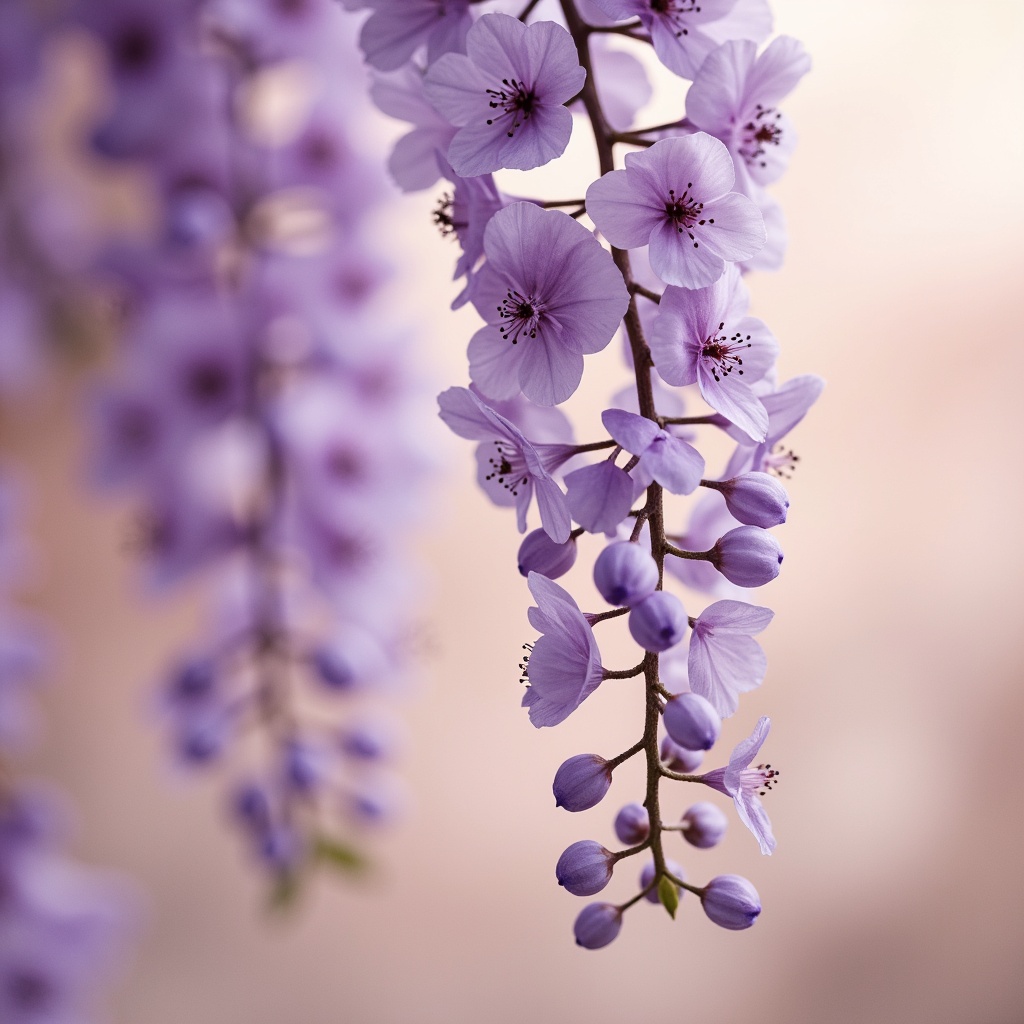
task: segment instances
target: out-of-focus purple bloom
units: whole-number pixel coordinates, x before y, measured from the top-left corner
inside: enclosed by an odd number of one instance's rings
[[[450,51],[463,51],[472,21],[468,0],[342,0],[343,6],[349,10],[373,9],[362,29],[359,42],[368,64],[382,71],[396,70],[406,63],[422,45],[427,47],[427,62],[433,62]]]
[[[710,549],[718,538],[738,524],[729,513],[721,496],[717,493],[709,492],[698,500],[693,509],[685,531],[670,538],[677,546],[687,550],[701,551]],[[738,593],[734,585],[728,582],[710,561],[698,559],[668,558],[665,564],[666,570],[687,586],[713,596],[732,596]]]
[[[764,246],[766,236],[762,218],[754,202],[732,190],[735,180],[734,166],[725,145],[703,132],[688,136],[663,140],[641,153],[626,154],[625,169],[607,172],[589,187],[586,197],[587,210],[597,227],[613,246],[629,249],[648,245],[652,269],[668,284],[696,289],[711,285],[722,276],[727,263],[750,259]]]
[[[413,129],[398,140],[388,160],[388,167],[397,185],[404,191],[416,191],[428,188],[436,182],[447,166],[446,160],[439,163],[438,155],[444,156],[457,130],[429,104],[423,94],[423,74],[414,64],[409,64],[389,75],[374,75],[370,94],[377,107],[388,116],[413,124]]]
[[[578,554],[576,539],[571,534],[567,541],[560,543],[554,542],[542,528],[533,531],[526,536],[520,546],[517,558],[518,568],[521,575],[528,576],[532,571],[551,579],[557,579],[570,570],[575,563]]]
[[[628,131],[634,124],[637,113],[652,99],[653,89],[642,63],[631,54],[608,47],[608,37],[602,34],[591,35],[591,59],[594,69],[594,79],[603,110],[610,126],[621,132]],[[572,110],[582,109],[582,105],[573,104]]]
[[[528,685],[521,704],[529,709],[530,722],[537,727],[557,725],[576,709],[601,683],[604,671],[600,661],[600,653],[591,626],[570,595],[555,583],[535,573],[531,573],[527,581],[538,606],[529,608],[530,624],[543,634],[534,645],[527,666]]]
[[[616,906],[605,903],[593,903],[585,907],[577,917],[574,923],[574,934],[577,946],[588,949],[598,949],[610,944],[620,933],[622,921],[622,913]]]
[[[679,643],[685,635],[688,624],[687,616],[681,601],[673,594],[663,591],[656,591],[632,605],[628,621],[629,631],[635,641],[647,652],[663,652]]]
[[[712,879],[705,888],[701,896],[702,907],[709,918],[715,923],[722,927],[733,930],[741,930],[752,926],[762,910],[759,895],[751,883],[745,878],[735,875],[721,875]]]
[[[675,742],[670,736],[666,735],[662,740],[660,746],[660,757],[665,766],[671,770],[687,774],[694,772],[704,762],[704,750],[687,750]]]
[[[478,450],[479,482],[492,501],[500,505],[516,505],[518,529],[525,533],[528,507],[535,493],[543,528],[552,540],[560,544],[568,540],[571,524],[565,497],[550,472],[571,457],[575,450],[569,445],[534,445],[508,420],[494,411],[471,390],[464,388],[449,388],[438,397],[441,419],[458,435],[468,439],[486,442]]]
[[[573,519],[589,533],[613,533],[628,514],[633,504],[636,488],[631,476],[611,461],[604,461],[572,471],[565,476],[568,506]]]
[[[538,167],[563,154],[572,131],[572,116],[564,106],[582,87],[587,75],[578,62],[575,46],[567,30],[549,21],[525,25],[517,19],[501,13],[482,16],[466,34],[466,54],[447,53],[431,64],[425,77],[425,92],[431,103],[459,129],[448,148],[447,157],[456,173],[466,178],[506,168],[525,170]]]
[[[469,346],[470,376],[486,396],[502,400],[514,397],[520,390],[532,401],[542,405],[556,405],[566,400],[578,387],[583,373],[583,355],[595,353],[607,347],[630,301],[623,280],[608,253],[584,227],[563,212],[542,209],[531,203],[516,203],[492,215],[483,234],[487,261],[474,278],[471,301],[489,324],[474,335]]]
[[[553,792],[557,806],[573,813],[591,808],[601,801],[607,793],[612,781],[612,773],[606,760],[598,755],[590,754],[574,755],[559,766],[553,782]]]
[[[728,820],[725,814],[717,805],[707,802],[700,802],[690,807],[682,816],[681,822],[684,827],[682,831],[683,838],[693,846],[703,849],[715,846],[723,837],[728,825]]]
[[[615,606],[631,606],[654,592],[659,582],[658,566],[651,554],[637,543],[626,541],[617,541],[606,546],[595,561],[593,573],[595,585],[606,601]]]
[[[725,40],[739,38],[760,41],[770,35],[772,23],[771,12],[765,0],[692,0],[593,0],[593,4],[610,17],[620,21],[638,16],[650,33],[655,52],[664,65],[683,78],[692,79],[708,55]]]
[[[639,467],[672,493],[683,495],[691,493],[697,488],[704,471],[704,459],[695,448],[645,417],[618,409],[607,409],[602,414],[602,422],[612,437],[622,448],[639,457]]]
[[[790,37],[780,35],[758,56],[755,42],[736,38],[709,53],[686,95],[686,117],[699,129],[719,138],[729,149],[737,168],[737,183],[741,191],[751,195],[750,183],[762,186],[777,180],[787,167],[796,139],[788,119],[777,108],[777,104],[788,95],[811,66],[810,58],[800,42]]]
[[[752,526],[741,526],[730,531],[718,540],[712,549],[711,564],[731,582],[741,587],[752,588],[764,585],[778,576],[783,558],[783,552],[772,534],[765,530]]]
[[[563,852],[556,865],[556,877],[558,884],[574,895],[583,897],[593,895],[605,888],[612,876],[612,871],[615,859],[613,854],[597,842],[586,840],[574,843]]]
[[[697,383],[706,402],[756,441],[764,440],[768,427],[768,413],[749,385],[762,379],[772,369],[778,353],[778,344],[762,321],[745,315],[749,302],[749,294],[735,266],[730,266],[715,284],[695,290],[669,287],[665,291],[650,339],[652,355],[659,374],[669,384],[681,386]]]
[[[770,730],[770,718],[761,717],[751,735],[736,746],[732,753],[727,767],[713,770],[701,776],[700,781],[733,798],[738,815],[758,841],[762,854],[770,855],[776,846],[769,819],[759,798],[771,790],[779,774],[777,770],[766,764],[751,768],[750,764],[757,755]]]
[[[656,870],[654,862],[650,860],[644,865],[639,878],[639,887],[644,890],[653,882]],[[669,873],[680,879],[685,881],[686,876],[684,870],[677,862],[666,859],[665,866]],[[652,887],[643,897],[652,904],[657,904],[661,902],[659,887]],[[679,885],[672,883],[678,896],[682,895]]]
[[[693,692],[707,699],[722,717],[732,716],[738,708],[739,695],[760,686],[766,671],[767,663],[763,650],[751,635],[761,632],[772,620],[774,613],[769,609],[730,600],[717,601],[705,609],[694,624],[690,642],[688,662],[690,686]]]
[[[687,750],[709,750],[717,740],[721,729],[721,718],[710,702],[695,692],[689,692],[677,695],[666,702],[663,714],[663,721],[666,731],[675,743]]]
[[[621,808],[614,821],[614,828],[617,838],[623,843],[629,846],[633,846],[645,841],[650,831],[650,824],[648,810],[639,803],[630,803]]]

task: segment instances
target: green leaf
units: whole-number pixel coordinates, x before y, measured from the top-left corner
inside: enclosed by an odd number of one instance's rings
[[[316,839],[313,850],[315,860],[345,871],[356,872],[364,870],[369,866],[363,856],[351,847],[327,837],[321,836]]]
[[[679,895],[677,887],[668,877],[664,876],[659,880],[658,891],[658,895],[661,902],[671,917],[675,919],[676,914],[679,904]]]

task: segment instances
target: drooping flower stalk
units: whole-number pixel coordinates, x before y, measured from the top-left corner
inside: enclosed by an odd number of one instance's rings
[[[170,673],[161,699],[177,759],[196,768],[223,764],[230,773],[230,813],[282,898],[291,895],[307,869],[319,864],[353,868],[362,861],[349,833],[393,815],[400,800],[388,720],[371,705],[406,666],[410,617],[408,567],[385,539],[409,528],[420,503],[425,459],[409,423],[422,393],[405,334],[383,316],[378,294],[387,276],[363,224],[383,195],[373,161],[359,152],[350,25],[331,0],[299,4],[208,2],[155,11],[146,0],[121,0],[118,8],[86,12],[85,19],[107,45],[120,95],[112,117],[97,132],[108,152],[144,158],[159,190],[161,223],[155,237],[128,254],[112,254],[131,309],[121,363],[97,402],[97,476],[103,483],[132,485],[144,508],[143,548],[151,582],[160,588],[205,571],[219,583],[208,630]],[[181,109],[193,130],[183,138],[132,136],[129,109]],[[128,33],[147,40],[142,58],[119,69]],[[274,115],[281,103],[296,112],[282,124]]]
[[[625,902],[588,905],[575,922],[576,942],[590,949],[606,945],[619,934],[624,912],[642,900],[661,903],[674,915],[683,891],[698,894],[710,919],[727,928],[750,927],[761,908],[751,883],[728,874],[694,886],[666,852],[665,836],[678,830],[694,849],[713,848],[724,832],[724,813],[706,800],[697,801],[674,826],[663,812],[663,782],[699,783],[725,794],[768,854],[775,841],[757,793],[775,778],[775,769],[749,766],[769,727],[766,716],[725,768],[694,774],[741,698],[765,679],[766,658],[753,636],[769,625],[771,610],[736,599],[779,575],[783,551],[770,530],[785,522],[790,496],[777,480],[796,459],[774,447],[815,401],[822,383],[812,376],[776,384],[777,342],[764,323],[748,316],[743,272],[779,263],[785,244],[783,222],[763,188],[785,168],[793,134],[776,106],[809,66],[797,42],[778,39],[757,55],[772,23],[766,0],[652,3],[647,0],[562,0],[544,22],[531,2],[515,18],[475,4],[458,10],[466,36],[406,52],[411,61],[374,87],[383,108],[416,126],[396,149],[391,165],[402,188],[417,189],[435,176],[433,164],[410,173],[405,149],[433,145],[435,169],[455,186],[434,218],[463,248],[455,276],[467,281],[454,306],[471,301],[486,321],[468,346],[472,391],[454,388],[441,394],[441,417],[456,433],[481,443],[481,485],[496,504],[517,506],[519,531],[527,531],[530,498],[537,493],[541,527],[526,536],[517,559],[536,602],[529,621],[542,634],[523,660],[524,704],[535,727],[558,725],[612,679],[637,688],[643,709],[641,738],[619,755],[578,754],[563,762],[554,779],[555,803],[573,813],[594,807],[609,792],[617,766],[640,754],[646,763],[644,802],[627,804],[616,818],[615,833],[628,847],[615,853],[592,839],[570,845],[555,868],[558,882],[578,896],[603,891],[619,861],[645,853],[639,893]],[[576,80],[584,73],[575,95],[549,94],[586,117],[595,140],[599,177],[572,191],[578,198],[505,196],[494,172],[538,166],[561,155],[569,138],[563,127],[531,139],[534,83]],[[576,445],[568,431],[553,439],[536,417],[572,395],[586,377],[583,355],[601,352],[620,323],[634,380],[601,415],[607,437]],[[648,46],[673,73],[692,80],[684,117],[647,128],[633,126],[637,109],[650,94],[641,65],[604,46],[614,36],[625,45]],[[554,578],[571,575],[586,533],[609,536],[594,568],[594,582],[613,610],[587,614]],[[644,653],[636,667],[613,670],[602,665],[595,630],[620,615]],[[723,473],[708,469],[702,431],[725,431],[738,445]],[[399,17],[384,3],[352,0],[351,7],[373,7],[366,34],[398,29]],[[667,586],[675,576],[692,590],[721,598],[694,616]],[[697,494],[688,525],[678,528],[668,501]],[[491,95],[483,78],[495,72],[507,78]],[[370,63],[381,69],[378,51],[364,45]],[[683,399],[706,405],[687,416]]]

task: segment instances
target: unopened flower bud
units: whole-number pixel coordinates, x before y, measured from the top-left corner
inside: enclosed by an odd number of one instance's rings
[[[652,859],[646,863],[641,873],[639,883],[641,890],[647,887],[653,881],[655,874],[655,865]],[[681,880],[685,880],[685,875],[680,865],[673,861],[666,859],[665,864],[667,871]],[[656,904],[660,903],[660,896],[657,885],[645,894],[645,899],[650,902]],[[675,885],[677,893],[681,896],[680,887]]]
[[[731,515],[741,523],[767,529],[785,523],[789,506],[788,494],[783,486],[775,477],[763,472],[749,472],[722,483],[717,488],[722,494]]]
[[[690,774],[700,767],[704,759],[704,754],[703,750],[690,751],[680,746],[670,736],[666,736],[661,740],[660,751],[660,757],[665,766],[671,770],[685,774]]]
[[[585,840],[574,843],[563,852],[556,865],[556,878],[559,884],[575,896],[590,896],[602,890],[611,879],[614,858],[610,851],[594,841]]]
[[[719,539],[712,550],[711,563],[731,582],[739,586],[750,588],[761,586],[778,576],[783,558],[783,552],[772,534],[756,526],[742,526],[728,532]]]
[[[659,579],[657,564],[651,554],[637,543],[626,541],[616,541],[605,547],[596,560],[593,571],[595,586],[607,602],[616,606],[631,606],[655,592]]]
[[[232,808],[239,819],[248,827],[259,833],[265,832],[271,826],[271,806],[269,796],[265,787],[255,782],[248,782],[240,785],[234,794],[232,800]]]
[[[573,927],[576,944],[587,949],[598,949],[610,944],[618,935],[621,928],[622,914],[617,907],[606,903],[595,903],[585,906],[577,917]]]
[[[710,848],[716,845],[724,836],[728,823],[728,818],[718,806],[709,802],[699,802],[688,809],[680,819],[685,828],[682,834],[684,839],[697,848]]]
[[[577,540],[572,536],[565,542],[560,544],[553,541],[543,529],[538,529],[527,534],[520,546],[517,558],[519,572],[526,578],[532,570],[550,579],[558,579],[571,569],[577,558]]]
[[[740,930],[750,927],[756,920],[762,909],[758,893],[748,880],[738,875],[722,875],[714,878],[710,881],[701,896],[702,905],[708,917],[715,923],[727,929]]]
[[[696,693],[688,692],[676,696],[666,702],[663,714],[664,726],[670,737],[681,747],[691,750],[709,750],[717,740],[721,730],[721,718],[710,702]]]
[[[674,646],[682,640],[688,628],[688,619],[681,601],[674,595],[664,591],[656,591],[632,607],[629,616],[629,630],[635,641],[648,652],[662,652]]]
[[[348,757],[360,761],[378,761],[392,756],[396,743],[393,729],[382,721],[367,720],[345,725],[338,738],[340,750]]]
[[[623,843],[629,846],[634,846],[646,840],[650,831],[649,815],[647,809],[638,803],[630,803],[621,808],[615,819],[614,828],[617,838]]]
[[[328,768],[326,751],[320,748],[298,740],[293,740],[287,743],[284,754],[284,777],[287,785],[296,792],[309,793],[317,789],[326,776]]]
[[[612,778],[612,772],[607,766],[607,760],[595,754],[582,754],[571,757],[561,764],[556,773],[552,787],[557,806],[572,812],[582,811],[591,808],[601,801],[609,789]]]

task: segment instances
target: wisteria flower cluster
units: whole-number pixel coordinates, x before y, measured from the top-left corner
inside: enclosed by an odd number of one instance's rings
[[[47,664],[47,641],[41,625],[17,609],[13,598],[29,564],[26,546],[20,534],[21,493],[6,469],[0,476],[0,1021],[23,1022],[82,1019],[111,966],[132,912],[121,884],[101,873],[76,864],[62,853],[64,830],[57,800],[44,786],[16,778],[13,758],[33,733],[29,690],[37,684]]]
[[[119,0],[81,8],[80,19],[105,45],[114,95],[112,109],[93,134],[95,147],[110,158],[141,160],[158,189],[161,216],[154,239],[112,249],[105,261],[126,309],[122,357],[95,397],[96,477],[103,486],[130,488],[142,506],[138,538],[152,586],[162,588],[203,574],[214,579],[218,596],[205,635],[181,656],[161,687],[160,708],[178,762],[198,768],[230,765],[230,814],[283,898],[293,892],[305,869],[321,862],[351,868],[362,860],[348,833],[392,816],[402,799],[392,767],[397,729],[376,701],[407,669],[411,613],[408,561],[386,541],[412,527],[429,461],[417,438],[416,409],[426,397],[405,330],[382,328],[378,295],[390,272],[369,240],[366,218],[386,193],[371,158],[358,150],[360,108],[352,75],[359,70],[349,18],[330,0],[288,4],[273,2]]]
[[[775,370],[780,346],[766,324],[750,315],[745,273],[781,264],[786,242],[784,220],[765,187],[784,173],[794,143],[793,129],[778,107],[810,67],[801,43],[772,33],[767,0],[568,0],[511,11],[504,4],[346,0],[350,8],[370,10],[360,41],[374,76],[373,96],[383,111],[412,124],[391,155],[390,170],[404,190],[427,188],[442,176],[453,184],[433,214],[463,249],[455,274],[465,282],[453,305],[472,303],[484,322],[468,344],[470,386],[448,388],[439,398],[441,419],[457,434],[476,443],[480,485],[496,504],[516,507],[519,531],[526,532],[534,498],[540,522],[519,548],[519,567],[535,600],[528,621],[541,634],[523,661],[524,704],[535,727],[557,726],[611,679],[636,687],[642,736],[614,758],[581,753],[563,762],[553,781],[556,804],[573,813],[603,801],[619,765],[638,755],[646,764],[647,790],[613,818],[619,850],[585,839],[564,850],[555,867],[556,882],[577,897],[604,891],[621,861],[642,858],[637,894],[623,902],[589,903],[575,920],[576,942],[593,950],[616,939],[626,910],[646,898],[675,914],[684,891],[697,896],[710,920],[730,930],[751,927],[762,908],[751,882],[728,873],[694,885],[668,854],[665,836],[677,831],[694,850],[714,847],[729,820],[715,799],[697,799],[675,820],[666,812],[662,783],[679,782],[724,795],[767,855],[776,843],[762,800],[779,772],[758,759],[771,723],[763,716],[720,767],[699,771],[740,699],[764,681],[767,661],[756,638],[772,621],[772,610],[742,598],[778,576],[784,553],[772,530],[785,522],[790,499],[782,483],[797,459],[783,442],[819,395],[823,382],[810,375],[779,383]],[[623,330],[635,386],[616,396],[601,417],[605,436],[578,445],[559,406],[579,389],[587,363]],[[560,157],[585,120],[596,143],[598,177],[583,181],[576,198],[529,198],[506,195],[495,172],[534,169]],[[667,125],[635,126],[638,109],[652,93],[640,61],[611,43],[653,48],[655,58],[689,85],[680,117]],[[607,608],[587,614],[556,580],[571,570],[585,533],[601,545],[592,577]],[[635,667],[619,670],[604,666],[595,628],[621,616],[642,653]],[[721,431],[737,443],[724,471],[709,470],[701,431]],[[665,499],[699,495],[686,521]],[[693,592],[684,604],[673,581]],[[684,400],[700,407],[686,416]]]

